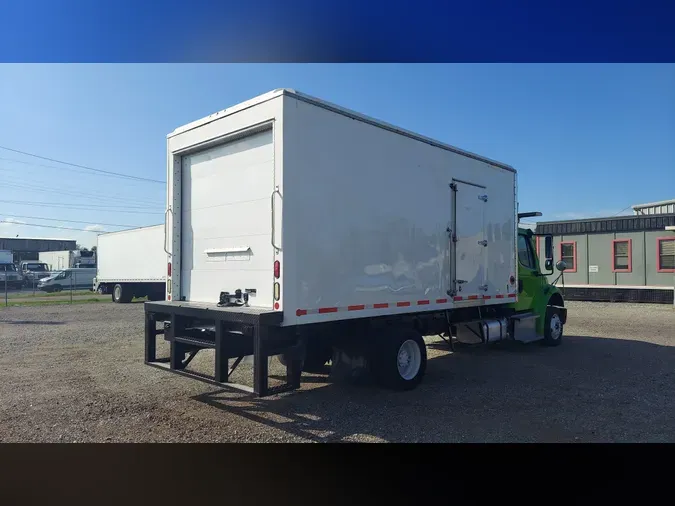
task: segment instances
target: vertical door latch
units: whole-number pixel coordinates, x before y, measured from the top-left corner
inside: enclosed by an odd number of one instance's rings
[[[478,244],[482,246],[487,247],[488,243],[488,241],[486,240],[481,240],[483,241],[478,241]]]

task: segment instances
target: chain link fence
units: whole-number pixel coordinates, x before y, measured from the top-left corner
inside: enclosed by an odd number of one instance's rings
[[[96,275],[96,268],[77,267],[53,271],[39,271],[22,273],[12,264],[0,265],[0,287],[4,292],[4,298],[5,306],[9,306],[12,299],[28,300],[33,298],[38,299],[42,297],[57,297],[62,302],[71,302],[83,291],[93,294],[93,281]]]

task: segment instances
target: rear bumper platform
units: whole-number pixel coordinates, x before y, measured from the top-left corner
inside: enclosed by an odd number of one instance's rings
[[[262,397],[299,388],[302,363],[300,359],[304,352],[304,342],[295,334],[280,326],[284,314],[263,308],[243,307],[219,307],[215,304],[184,302],[157,301],[145,303],[145,364],[211,384],[241,391]],[[199,351],[206,349],[215,349],[214,377],[184,370]],[[268,358],[283,353],[292,358],[286,361],[286,384],[269,387]],[[253,387],[229,382],[229,377],[245,356],[253,355]],[[157,358],[157,335],[163,335],[170,344],[170,356],[166,358]],[[234,359],[231,368],[229,362]]]

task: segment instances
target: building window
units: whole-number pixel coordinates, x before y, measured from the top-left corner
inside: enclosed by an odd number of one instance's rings
[[[612,262],[613,272],[625,272],[627,273],[632,272],[632,239],[618,239],[613,241],[612,242]]]
[[[662,237],[657,239],[657,271],[661,273],[675,273],[675,237]]]
[[[567,267],[565,272],[574,273],[577,271],[576,245],[576,241],[562,241],[560,244],[560,260],[565,262]]]

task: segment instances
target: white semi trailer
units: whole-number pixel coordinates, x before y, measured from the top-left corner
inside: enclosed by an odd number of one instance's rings
[[[164,224],[122,231],[100,234],[97,238],[97,271],[93,289],[100,293],[110,293],[115,303],[128,303],[135,297],[146,297],[150,300],[163,300],[165,291],[166,269],[166,253],[164,249]]]
[[[204,376],[187,372],[186,366],[200,349],[215,348],[215,373],[211,381],[263,395],[298,387],[301,372],[325,365],[370,370],[387,387],[404,390],[417,386],[427,369],[424,335],[444,333],[448,340],[492,342],[508,339],[559,345],[566,315],[561,294],[540,275],[531,232],[518,228],[515,169],[292,90],[279,89],[177,129],[168,136],[167,148],[166,301],[145,303],[145,363],[202,380]],[[253,386],[227,384],[230,373],[244,357],[253,355]],[[287,384],[272,388],[268,384],[268,359],[277,354],[287,366]],[[160,333],[172,344],[169,358],[157,359],[156,336]],[[546,237],[547,269],[552,270],[551,237]]]

